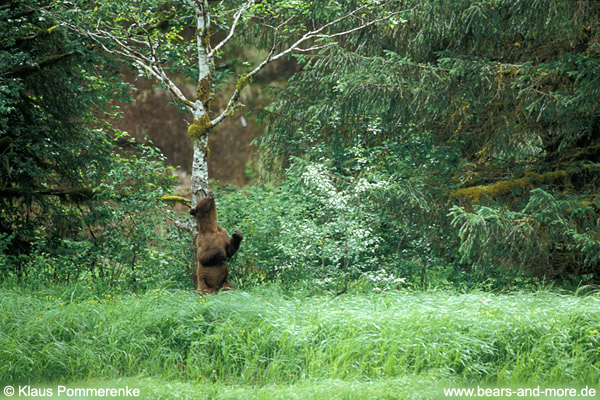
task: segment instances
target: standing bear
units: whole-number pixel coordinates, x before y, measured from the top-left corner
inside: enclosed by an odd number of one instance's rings
[[[238,250],[243,237],[239,231],[235,231],[230,238],[227,231],[217,223],[217,215],[213,191],[210,191],[208,196],[199,202],[189,213],[197,220],[199,231],[195,241],[195,265],[192,277],[196,284],[198,293],[213,293],[222,289],[227,290],[234,288],[227,280],[228,274],[227,259],[231,258]]]

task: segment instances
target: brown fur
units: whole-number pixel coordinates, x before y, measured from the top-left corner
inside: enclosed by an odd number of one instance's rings
[[[195,244],[196,260],[192,278],[196,284],[198,293],[213,293],[220,290],[230,290],[234,287],[227,281],[228,273],[227,259],[231,258],[238,249],[243,237],[239,231],[235,231],[230,238],[226,230],[217,223],[217,214],[213,192],[209,192],[208,196],[199,202],[189,213],[195,217],[198,224],[199,232]]]

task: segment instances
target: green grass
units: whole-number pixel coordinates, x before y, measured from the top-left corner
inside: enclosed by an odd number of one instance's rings
[[[261,386],[217,384],[212,382],[168,381],[155,378],[127,378],[111,380],[100,380],[94,379],[66,384],[66,388],[136,388],[140,390],[142,399],[151,399],[222,400],[284,400],[296,399],[300,400],[345,399],[380,399],[421,398],[435,396],[435,391],[430,390],[435,383],[433,379],[422,376],[414,376],[410,375],[392,379],[385,379],[374,381],[360,381],[350,382],[338,380],[308,380],[300,383],[290,384],[270,384]],[[69,399],[67,395],[58,396],[57,384],[52,384],[30,386],[53,391],[54,399]],[[86,399],[101,399],[101,396],[87,396]],[[3,396],[0,391],[0,399],[7,400],[12,397]],[[124,396],[116,398],[128,398]]]
[[[189,398],[308,399],[399,398],[424,396],[436,383],[504,385],[598,385],[600,381],[600,298],[597,294],[581,297],[544,292],[497,295],[482,293],[460,294],[448,292],[393,292],[369,295],[313,296],[284,294],[276,289],[266,288],[201,297],[182,291],[151,291],[138,295],[96,294],[88,288],[70,287],[61,292],[55,289],[32,292],[4,288],[0,294],[0,382],[5,384],[87,382],[94,379],[112,384],[124,376],[141,386],[151,398]]]

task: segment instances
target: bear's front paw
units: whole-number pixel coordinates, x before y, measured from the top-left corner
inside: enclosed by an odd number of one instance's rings
[[[232,235],[233,238],[240,241],[243,239],[243,235],[238,231],[236,230]]]

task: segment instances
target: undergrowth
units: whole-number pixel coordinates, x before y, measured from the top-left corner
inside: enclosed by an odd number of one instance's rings
[[[450,292],[388,292],[376,294],[345,294],[337,297],[282,293],[278,288],[264,288],[200,297],[191,292],[155,290],[139,294],[99,294],[91,288],[77,286],[60,290],[42,289],[32,293],[17,289],[3,289],[0,294],[0,382],[61,382],[92,378],[112,379],[125,376],[154,377],[182,381],[243,385],[295,384],[315,379],[362,381],[397,378],[408,374],[432,376],[469,383],[557,383],[598,384],[600,380],[600,299],[599,295],[576,296],[544,292],[496,295],[485,293],[458,294]]]

